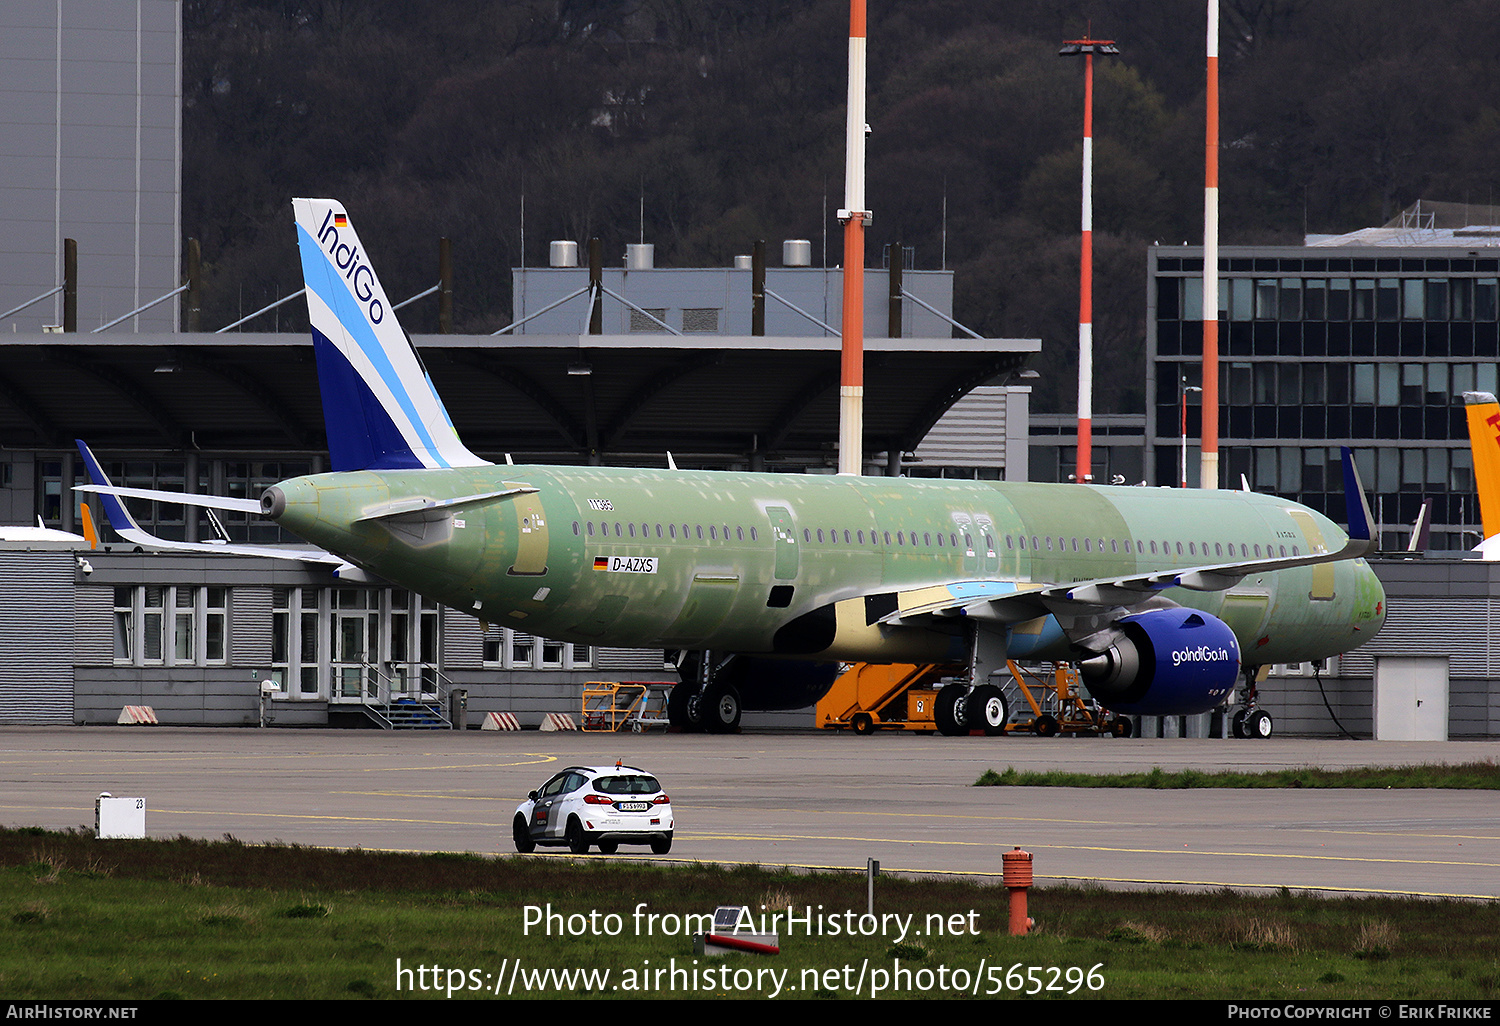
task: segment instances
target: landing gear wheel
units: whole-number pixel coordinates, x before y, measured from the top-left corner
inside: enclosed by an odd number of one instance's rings
[[[939,732],[945,736],[962,736],[970,731],[966,720],[967,704],[967,697],[961,685],[950,685],[939,689],[934,705],[934,717]]]
[[[580,822],[575,818],[571,818],[566,828],[565,837],[571,853],[575,855],[587,855],[590,846],[589,839]]]
[[[710,734],[723,734],[738,732],[741,715],[741,703],[737,689],[731,684],[712,684],[702,699],[703,725]]]
[[[1060,732],[1061,728],[1059,721],[1053,716],[1049,714],[1043,714],[1036,719],[1034,726],[1035,732],[1040,737],[1048,738],[1057,736]]]
[[[1263,709],[1256,709],[1247,716],[1245,722],[1245,728],[1248,736],[1252,738],[1261,739],[1271,738],[1273,731],[1273,724],[1271,716]]]
[[[1009,716],[1007,704],[1001,689],[993,685],[987,684],[976,688],[968,695],[966,704],[968,724],[971,728],[982,730],[986,736],[1003,736]]]
[[[616,854],[618,847],[618,842],[614,841],[606,841],[602,840],[597,843],[598,850],[603,854],[608,855]]]
[[[852,728],[856,734],[864,735],[868,735],[874,732],[874,725],[872,717],[867,713],[855,713],[851,718],[850,723]]]
[[[696,685],[689,683],[681,683],[673,687],[668,696],[668,717],[671,726],[685,733],[702,731],[703,727],[702,716],[703,707]]]
[[[1133,732],[1133,724],[1127,717],[1119,716],[1110,722],[1109,727],[1109,731],[1115,738],[1128,738],[1132,736]]]
[[[661,855],[669,854],[672,844],[672,836],[669,834],[664,837],[656,838],[651,841],[651,849],[654,854]]]
[[[1246,721],[1249,714],[1248,710],[1241,708],[1234,712],[1231,718],[1231,730],[1233,738],[1243,739],[1249,736],[1246,729]]]
[[[528,854],[534,851],[535,843],[530,833],[528,825],[524,818],[517,816],[513,822],[513,837],[515,848],[519,853]]]

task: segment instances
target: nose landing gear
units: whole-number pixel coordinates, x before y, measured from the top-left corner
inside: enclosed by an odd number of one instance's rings
[[[1245,678],[1245,684],[1241,694],[1243,705],[1231,716],[1231,732],[1235,738],[1247,738],[1266,739],[1272,736],[1274,728],[1272,718],[1267,711],[1257,706],[1257,696],[1256,679],[1260,667],[1246,667],[1243,671]]]

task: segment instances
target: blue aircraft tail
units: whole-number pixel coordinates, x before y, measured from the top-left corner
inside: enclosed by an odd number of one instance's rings
[[[331,460],[332,470],[429,468],[489,465],[464,447],[412,344],[399,323],[342,204],[326,199],[293,199],[294,209]]]

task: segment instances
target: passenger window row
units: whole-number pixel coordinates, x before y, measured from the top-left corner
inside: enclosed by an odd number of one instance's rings
[[[1004,539],[1007,550],[1085,553],[1112,554],[1188,557],[1221,560],[1301,556],[1299,545],[1222,542],[1143,539],[1087,538],[1007,534]],[[648,540],[730,541],[730,525],[646,524],[615,522],[572,522],[574,536]],[[856,545],[878,547],[883,536],[885,547],[900,548],[958,549],[960,544],[958,532],[870,531],[845,529],[803,528],[804,543]],[[758,542],[757,528],[733,527],[733,540]],[[967,554],[974,552],[974,535],[965,531],[962,544]],[[983,534],[986,549],[993,554],[995,546],[992,534]]]

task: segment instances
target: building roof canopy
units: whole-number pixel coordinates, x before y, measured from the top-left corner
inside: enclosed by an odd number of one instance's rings
[[[830,453],[838,432],[838,338],[711,337],[637,336],[416,336],[417,349],[469,447],[495,458],[508,451],[518,460],[577,462],[598,451],[609,462],[641,462],[636,457],[670,450],[682,461],[761,452],[769,458],[815,461]],[[223,452],[321,452],[325,445],[315,365],[307,336],[265,333],[232,335],[121,335],[113,336],[12,335],[0,344],[0,437],[7,448],[65,448],[78,436],[99,449],[166,450],[187,448]],[[869,339],[865,357],[866,452],[913,448],[948,407],[972,388],[1014,372],[1041,348],[1037,340]]]

